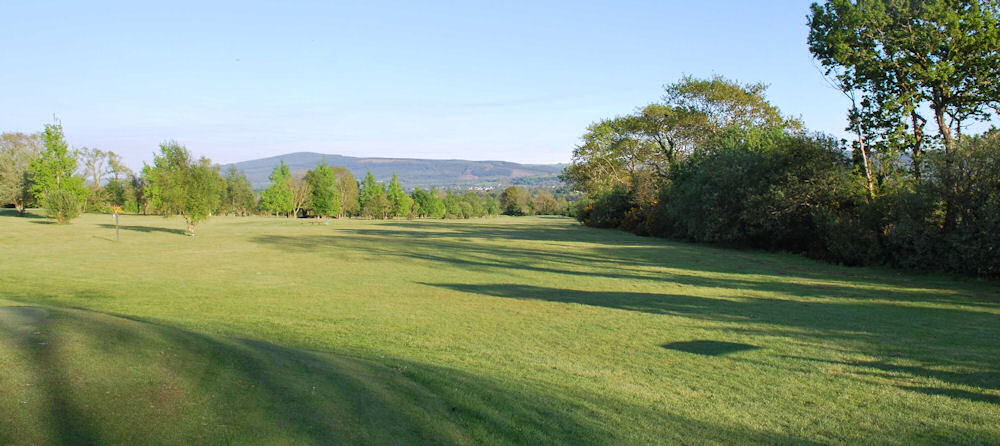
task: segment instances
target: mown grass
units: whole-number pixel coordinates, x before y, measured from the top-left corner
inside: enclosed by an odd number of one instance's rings
[[[0,342],[0,443],[465,444],[501,443],[626,444],[800,443],[805,444],[1000,444],[1000,286],[995,282],[833,266],[787,255],[728,250],[637,237],[622,232],[584,228],[565,218],[504,218],[464,221],[334,221],[327,225],[276,218],[212,218],[194,238],[184,236],[181,219],[124,215],[119,243],[107,215],[87,215],[67,226],[5,213],[0,222]]]

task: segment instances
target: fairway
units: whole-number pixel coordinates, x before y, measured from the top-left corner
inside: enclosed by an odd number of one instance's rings
[[[733,250],[640,237],[619,231],[588,228],[563,217],[507,217],[465,220],[333,220],[323,225],[307,219],[214,217],[198,227],[198,237],[185,236],[182,218],[124,215],[118,242],[110,215],[87,214],[65,226],[35,214],[22,218],[5,209],[0,219],[0,444],[166,443],[239,444],[705,444],[785,443],[806,444],[1000,444],[1000,284],[990,281],[825,264],[790,255]]]

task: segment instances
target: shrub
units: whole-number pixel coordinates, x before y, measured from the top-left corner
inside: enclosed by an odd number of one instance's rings
[[[70,220],[79,216],[81,211],[81,204],[78,195],[70,191],[63,189],[56,189],[45,193],[44,207],[49,216],[54,218],[60,223],[66,223]]]

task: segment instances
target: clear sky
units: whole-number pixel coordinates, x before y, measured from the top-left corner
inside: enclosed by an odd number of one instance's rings
[[[141,166],[164,140],[176,139],[195,153],[224,164],[299,150],[358,156],[488,159],[535,163],[566,162],[589,122],[626,113],[662,97],[663,86],[687,74],[703,77],[719,74],[741,81],[761,81],[770,84],[769,98],[787,114],[801,116],[811,129],[841,134],[847,103],[823,79],[807,51],[805,18],[810,1],[726,2],[628,1],[581,2],[507,1],[418,2],[330,1],[308,2],[122,2],[0,1],[0,131],[38,131],[57,114],[73,147],[96,147],[121,153],[131,167]]]

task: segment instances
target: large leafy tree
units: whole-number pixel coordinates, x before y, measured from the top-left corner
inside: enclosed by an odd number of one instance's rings
[[[398,180],[398,175],[394,173],[389,185],[386,193],[390,206],[390,214],[394,217],[404,217],[409,216],[413,202],[410,196],[406,194]]]
[[[414,189],[412,196],[414,214],[419,217],[439,218],[443,218],[445,213],[445,209],[443,201],[437,196],[437,192],[434,188],[430,191],[425,191],[419,187]]]
[[[1000,21],[1000,1],[994,0],[829,0],[822,4],[813,3],[809,19],[809,49],[822,65],[844,85],[862,92],[864,104],[870,107],[867,115],[859,113],[858,121],[867,116],[872,127],[890,130],[882,132],[889,136],[909,133],[902,141],[910,150],[916,175],[919,179],[925,138],[923,110],[928,108],[937,127],[936,136],[950,159],[963,130],[970,122],[986,120],[1000,111]],[[954,225],[954,192],[946,198],[945,229]]]
[[[145,166],[144,171],[147,183],[146,189],[153,207],[156,211],[165,215],[180,215],[184,218],[188,232],[191,236],[195,235],[196,225],[210,216],[212,210],[218,208],[222,191],[225,187],[225,182],[220,175],[217,167],[213,166],[209,160],[203,157],[196,162],[185,147],[172,140],[160,145],[160,154],[154,156],[152,166]]]
[[[323,159],[314,169],[307,172],[305,179],[311,189],[311,213],[318,216],[328,217],[341,215],[341,199],[340,192],[337,186],[337,179],[333,169]]]
[[[0,204],[12,204],[20,215],[24,214],[26,206],[32,205],[33,197],[30,191],[31,186],[29,167],[34,159],[40,155],[42,148],[42,143],[40,134],[4,133],[0,135]]]
[[[270,176],[270,185],[262,192],[261,197],[260,205],[262,209],[278,214],[283,213],[290,215],[294,209],[293,196],[290,184],[292,177],[288,167],[282,160],[279,165],[274,168]]]
[[[718,143],[712,142],[734,134],[749,135],[761,129],[775,129],[792,132],[800,131],[803,125],[798,120],[785,117],[765,98],[766,84],[743,84],[718,76],[708,79],[701,79],[688,76],[665,87],[664,103],[651,104],[630,115],[603,120],[591,125],[574,151],[571,165],[563,172],[563,177],[571,186],[592,196],[597,196],[616,190],[655,190],[659,181],[667,176],[678,162],[697,151],[711,151]]]
[[[31,162],[29,168],[32,185],[30,191],[34,196],[42,198],[43,203],[50,214],[60,222],[64,222],[78,215],[87,195],[82,178],[73,174],[77,167],[77,160],[75,154],[69,150],[69,146],[66,142],[61,124],[55,123],[46,125],[42,133],[42,139],[45,151]]]
[[[510,186],[501,193],[499,200],[501,209],[505,215],[525,215],[530,214],[530,197],[527,191],[520,187],[516,186]]]

